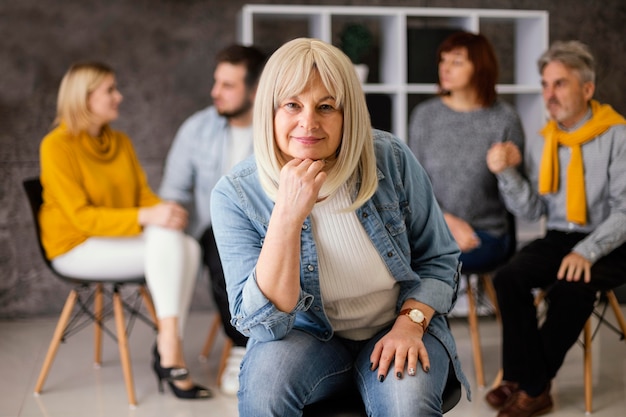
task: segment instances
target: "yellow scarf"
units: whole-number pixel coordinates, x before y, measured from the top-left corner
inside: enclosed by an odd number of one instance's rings
[[[584,169],[582,156],[581,145],[602,134],[612,126],[618,124],[626,124],[626,120],[609,105],[603,105],[592,99],[591,104],[592,116],[586,123],[574,132],[563,132],[554,120],[549,121],[541,132],[544,137],[544,145],[539,174],[539,194],[555,193],[559,187],[559,171],[558,144],[571,147],[571,159],[567,169],[566,200],[566,216],[568,221],[583,225],[586,224],[586,199],[584,177]]]

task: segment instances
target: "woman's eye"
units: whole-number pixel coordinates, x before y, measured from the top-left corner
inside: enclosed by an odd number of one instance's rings
[[[322,112],[328,113],[333,112],[337,110],[335,106],[330,104],[323,104],[319,106],[319,110]]]

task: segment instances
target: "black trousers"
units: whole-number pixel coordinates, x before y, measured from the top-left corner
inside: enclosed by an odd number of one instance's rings
[[[218,252],[212,228],[208,227],[205,231],[200,240],[203,252],[203,262],[208,267],[210,276],[209,281],[210,289],[222,320],[224,330],[226,334],[233,342],[235,346],[245,347],[248,339],[232,326],[230,322],[231,318],[224,274],[220,258]]]
[[[581,239],[585,238],[586,234],[549,231],[544,238],[537,240],[522,248],[509,262],[497,272],[494,280],[502,322],[502,345],[503,379],[520,383],[520,387],[532,396],[539,395],[555,376],[562,365],[567,352],[575,343],[594,307],[597,291],[611,289],[626,282],[626,243],[598,261],[591,267],[591,283],[558,280],[556,276],[562,260]],[[532,289],[541,288],[547,291],[548,308],[544,323],[539,327]]]

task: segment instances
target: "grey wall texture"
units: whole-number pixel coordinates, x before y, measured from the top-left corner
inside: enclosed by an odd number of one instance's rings
[[[236,40],[237,13],[245,3],[286,4],[290,1],[189,0],[0,0],[0,319],[56,314],[60,311],[69,288],[51,275],[42,261],[35,242],[32,222],[21,182],[24,178],[39,175],[38,150],[40,141],[49,130],[55,114],[56,93],[62,76],[72,62],[87,59],[104,60],[116,69],[119,86],[124,98],[120,118],[114,125],[130,135],[152,186],[158,189],[163,162],[177,128],[192,113],[210,104],[209,93],[212,85],[213,57],[218,50]],[[302,1],[297,4],[328,4],[372,6],[443,7],[548,10],[550,26],[550,41],[562,39],[578,39],[591,45],[598,62],[597,100],[612,104],[621,114],[626,114],[626,78],[623,74],[626,63],[626,3],[620,0],[488,0],[374,1]],[[210,303],[207,281],[199,281],[192,308],[207,309]]]

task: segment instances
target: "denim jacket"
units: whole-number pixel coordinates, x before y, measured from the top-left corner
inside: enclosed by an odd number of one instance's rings
[[[444,220],[425,172],[407,146],[391,134],[374,130],[374,140],[377,163],[378,187],[372,198],[356,211],[357,216],[390,272],[400,285],[400,293],[396,307],[398,311],[406,299],[411,298],[431,306],[437,312],[426,329],[444,345],[454,365],[456,375],[466,388],[469,398],[469,387],[457,356],[455,343],[444,316],[451,311],[456,301],[459,275],[458,257],[460,252]],[[233,324],[240,332],[256,341],[268,341],[282,338],[294,327],[310,333],[321,340],[329,340],[333,335],[333,330],[324,310],[318,274],[318,260],[310,218],[302,224],[300,272],[301,289],[298,303],[293,311],[287,313],[278,310],[262,293],[256,283],[255,268],[267,230],[274,203],[265,193],[260,184],[254,157],[250,157],[221,179],[213,190],[211,199],[214,231],[225,275]]]

